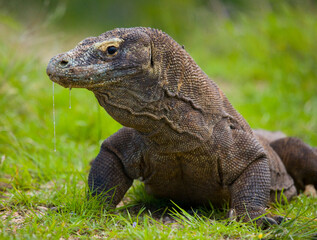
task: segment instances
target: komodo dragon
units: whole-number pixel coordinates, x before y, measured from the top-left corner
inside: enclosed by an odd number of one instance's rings
[[[70,51],[53,57],[48,64],[47,73],[51,80],[67,88],[86,88],[94,93],[100,104],[110,115],[124,127],[103,142],[99,154],[93,162],[88,179],[89,187],[94,194],[100,194],[105,204],[115,207],[121,200],[135,179],[143,179],[147,193],[162,198],[168,198],[180,203],[193,205],[211,202],[215,206],[221,206],[225,201],[230,202],[230,214],[246,221],[257,218],[257,224],[268,223],[277,224],[283,217],[265,215],[267,204],[283,193],[289,200],[308,183],[317,186],[317,152],[300,140],[293,138],[284,138],[271,142],[253,132],[244,118],[235,110],[221,90],[199,67],[185,50],[167,34],[159,30],[148,28],[137,27],[116,29],[104,33],[97,37],[86,38]]]

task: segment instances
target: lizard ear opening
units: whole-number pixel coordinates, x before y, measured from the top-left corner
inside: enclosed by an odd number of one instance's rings
[[[150,53],[150,57],[151,65],[152,69],[154,67],[153,54],[153,50],[154,48],[152,40],[150,46],[151,46]]]

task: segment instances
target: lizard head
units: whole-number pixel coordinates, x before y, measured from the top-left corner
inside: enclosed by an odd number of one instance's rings
[[[208,139],[211,134],[214,120],[213,114],[217,114],[221,111],[218,88],[199,67],[182,46],[165,33],[159,30],[148,28],[138,27],[116,29],[104,33],[97,37],[91,37],[82,41],[73,49],[65,53],[53,57],[48,64],[47,73],[51,80],[67,88],[81,87],[93,91],[101,106],[117,121],[123,125],[147,134],[153,134],[150,136],[162,145],[165,140],[165,145],[175,150],[175,145],[171,144],[171,139],[179,145],[178,137],[185,135],[190,136],[191,146],[194,147],[193,138],[198,139],[197,144],[203,139]],[[181,137],[181,142],[187,143]],[[189,147],[184,143],[184,149]]]
[[[104,33],[97,37],[90,37],[83,40],[73,49],[65,53],[59,54],[51,59],[47,67],[47,73],[51,80],[67,88],[87,88],[91,90],[108,87],[111,85],[124,85],[126,88],[134,77],[142,75],[146,72],[149,74],[151,67],[151,40],[148,34],[140,28],[132,29],[117,29]],[[129,79],[129,81],[124,80]]]

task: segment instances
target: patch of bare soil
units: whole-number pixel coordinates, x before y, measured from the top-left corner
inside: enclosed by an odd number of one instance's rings
[[[9,183],[13,180],[12,179],[10,175],[5,175],[0,178],[0,199],[3,198],[8,198],[8,195],[7,197],[6,193],[8,189],[12,189],[12,185]]]
[[[23,228],[24,222],[25,222],[27,218],[39,217],[39,218],[43,217],[46,213],[48,209],[48,208],[41,206],[37,206],[37,207],[31,210],[21,211],[13,211],[9,209],[5,209],[5,211],[0,212],[0,220],[3,222],[8,222],[6,223],[10,228],[10,230],[14,233],[16,233],[17,229]]]

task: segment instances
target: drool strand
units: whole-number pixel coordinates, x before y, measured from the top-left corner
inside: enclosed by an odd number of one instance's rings
[[[54,144],[54,152],[56,152],[56,128],[55,113],[55,106],[54,91],[54,81],[52,86],[53,96],[53,126],[54,136],[53,140]]]
[[[73,88],[69,88],[69,109],[71,109],[71,89]]]

